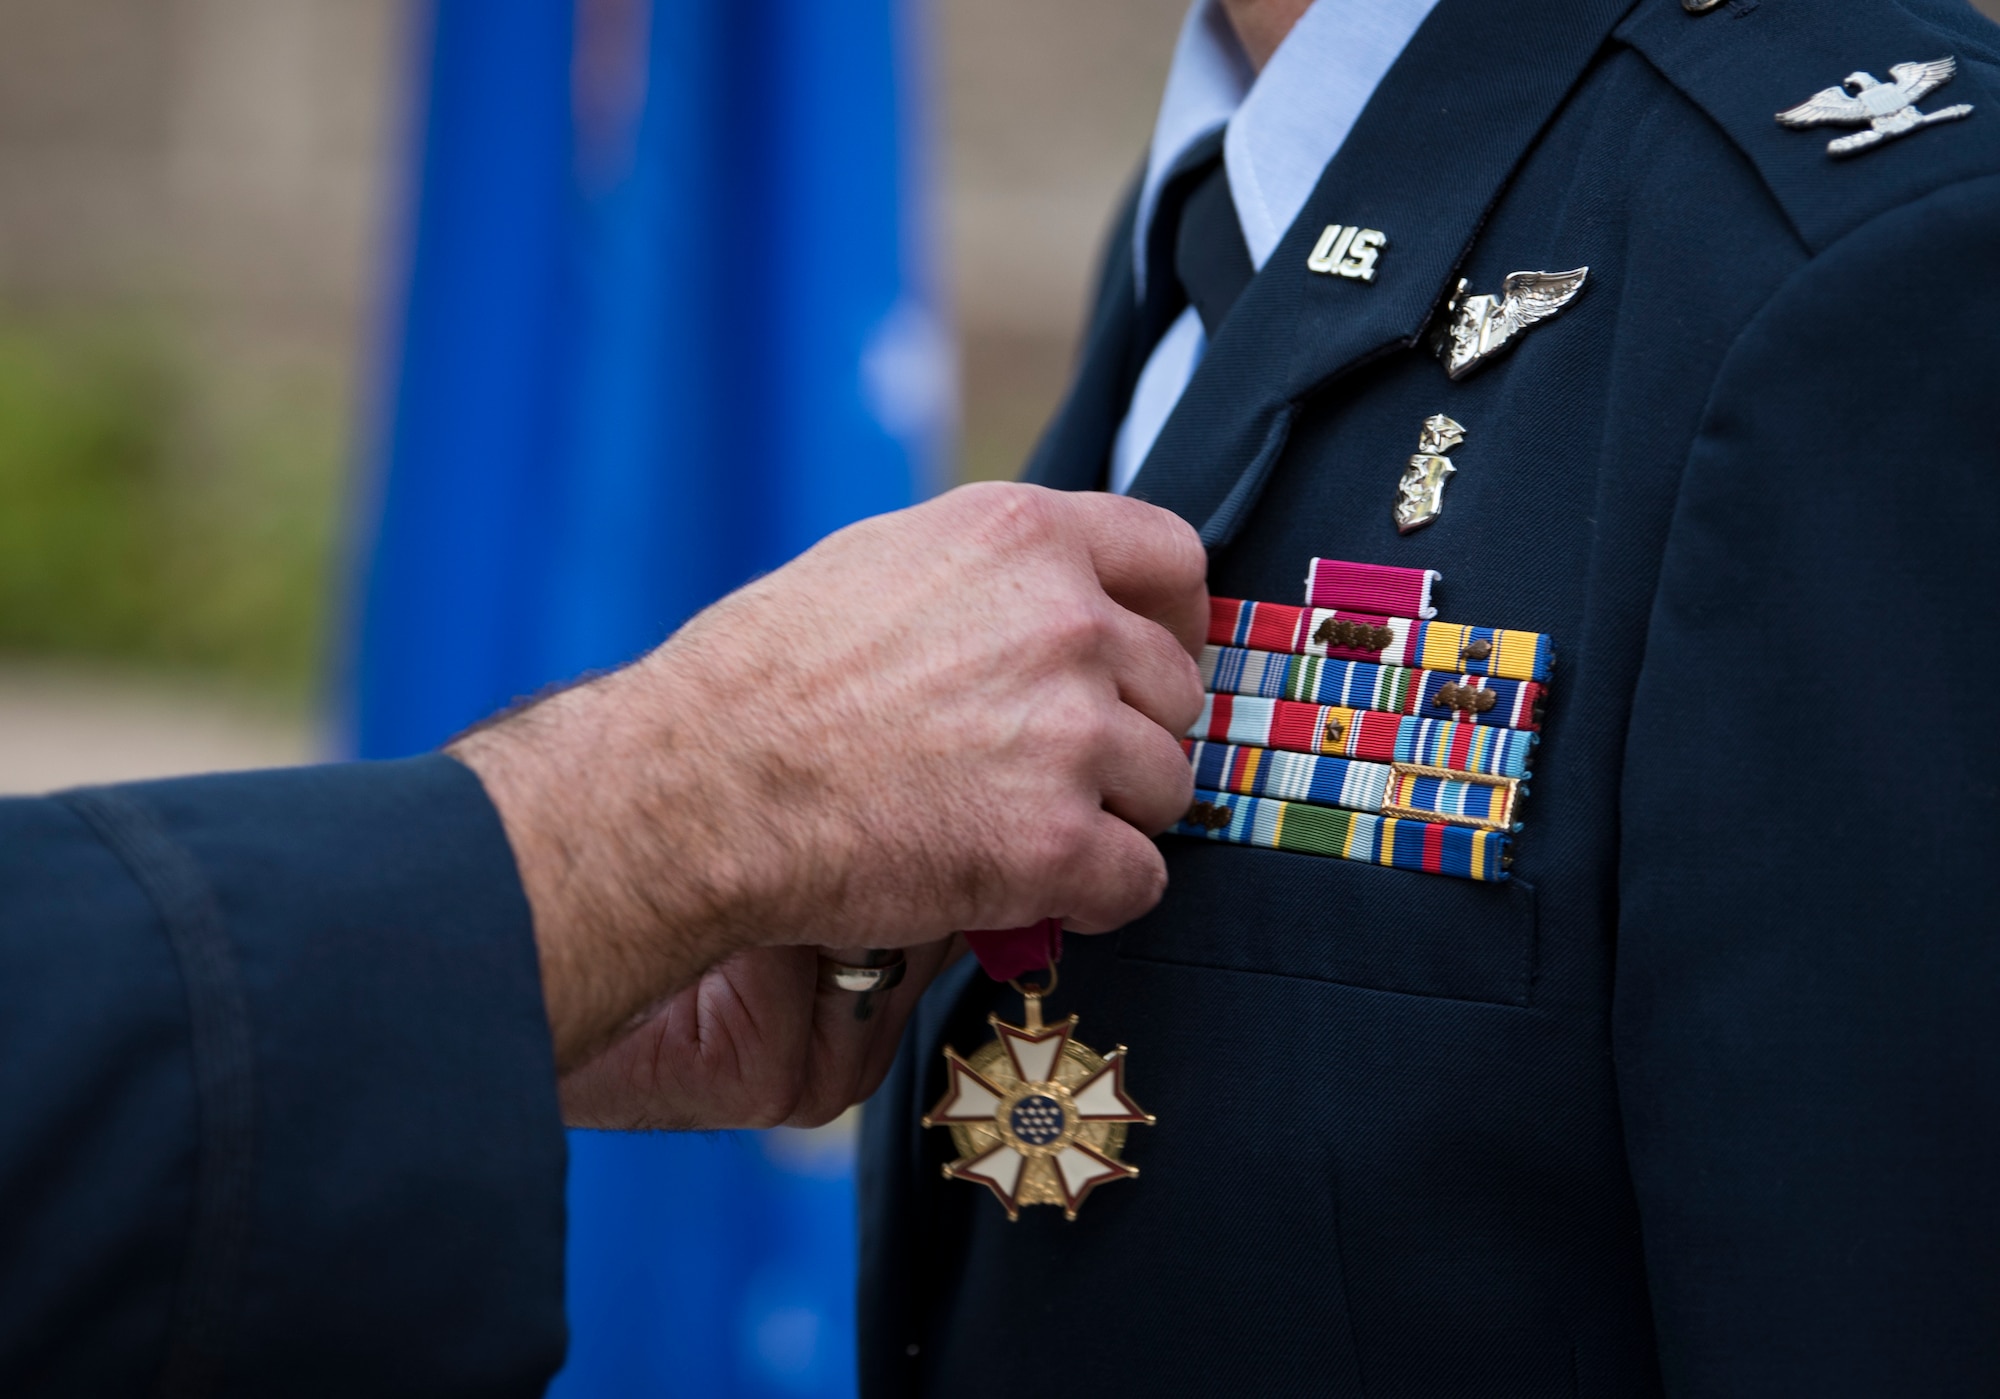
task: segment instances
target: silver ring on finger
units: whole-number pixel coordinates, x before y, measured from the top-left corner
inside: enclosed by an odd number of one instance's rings
[[[860,965],[842,962],[823,956],[819,960],[818,981],[820,989],[863,994],[888,991],[901,983],[908,971],[907,955],[899,949],[871,955],[869,964]]]

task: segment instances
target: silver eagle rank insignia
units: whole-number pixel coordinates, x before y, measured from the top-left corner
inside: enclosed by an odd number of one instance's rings
[[[1559,313],[1580,292],[1588,273],[1588,266],[1564,272],[1518,271],[1504,278],[1501,295],[1468,295],[1469,283],[1461,278],[1430,335],[1430,346],[1454,381],[1462,379],[1509,346],[1524,329]]]
[[[1884,84],[1867,72],[1853,72],[1839,85],[1826,88],[1799,105],[1776,114],[1778,123],[1795,129],[1819,125],[1864,126],[1868,129],[1830,140],[1827,150],[1835,158],[1850,155],[1934,123],[1965,118],[1974,110],[1971,104],[1959,104],[1924,114],[1915,104],[1955,76],[1956,59],[1948,57],[1928,63],[1902,63],[1890,66],[1892,82]]]

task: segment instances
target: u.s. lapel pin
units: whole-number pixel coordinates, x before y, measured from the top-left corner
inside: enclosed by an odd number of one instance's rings
[[[1465,431],[1460,424],[1442,414],[1436,414],[1424,420],[1420,434],[1419,451],[1409,458],[1400,481],[1393,515],[1399,533],[1408,534],[1433,522],[1441,514],[1443,489],[1447,480],[1457,469],[1444,455],[1464,441]]]
[[[1375,278],[1378,257],[1388,244],[1387,236],[1381,230],[1334,223],[1325,227],[1306,260],[1309,271],[1372,283]]]

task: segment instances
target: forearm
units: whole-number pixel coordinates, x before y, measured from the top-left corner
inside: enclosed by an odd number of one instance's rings
[[[700,816],[705,801],[688,738],[672,721],[650,725],[627,698],[641,678],[620,672],[550,697],[504,720],[470,732],[446,750],[477,773],[502,818],[532,910],[545,998],[558,1067],[564,1071],[590,1059],[633,1018],[733,952],[742,939],[731,913],[747,902],[731,852],[718,847]],[[652,732],[653,742],[634,741],[639,732]]]

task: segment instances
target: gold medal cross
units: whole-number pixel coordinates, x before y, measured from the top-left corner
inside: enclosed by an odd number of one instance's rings
[[[997,1037],[967,1060],[948,1047],[944,1050],[950,1078],[946,1092],[922,1125],[950,1127],[960,1158],[943,1166],[944,1177],[980,1183],[992,1190],[1014,1220],[1025,1205],[1060,1205],[1072,1221],[1085,1197],[1098,1185],[1138,1175],[1137,1168],[1119,1159],[1129,1124],[1156,1121],[1133,1101],[1124,1087],[1125,1046],[1101,1056],[1073,1039],[1076,1015],[1050,1026],[1043,1025],[1040,1002],[1054,981],[1038,991],[1020,987],[1026,999],[1025,1025],[1016,1026],[989,1015]]]

